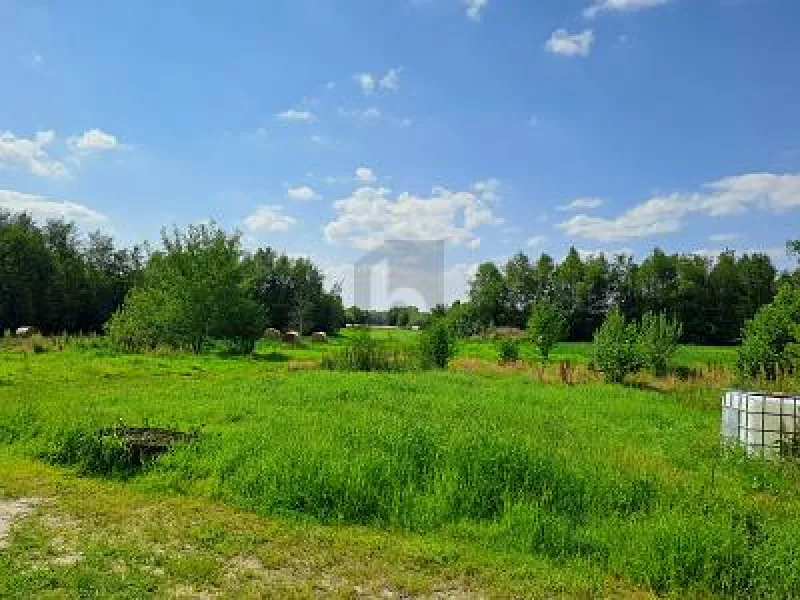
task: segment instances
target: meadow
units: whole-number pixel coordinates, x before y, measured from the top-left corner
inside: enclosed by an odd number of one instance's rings
[[[266,562],[263,544],[246,535],[269,528],[263,537],[282,540],[267,558],[286,569],[288,557],[306,553],[313,572],[335,571],[339,585],[304,587],[294,579],[260,582],[281,597],[358,597],[357,582],[380,581],[398,596],[465,597],[639,596],[657,595],[784,598],[800,594],[800,556],[795,552],[800,528],[800,473],[796,465],[749,459],[719,443],[720,382],[713,380],[673,386],[608,385],[589,378],[570,387],[541,377],[534,368],[496,368],[497,354],[492,341],[464,341],[450,370],[395,373],[347,373],[319,368],[323,356],[344,346],[351,331],[325,345],[292,346],[261,341],[254,357],[179,354],[125,355],[110,351],[98,338],[35,354],[6,348],[0,359],[0,495],[38,494],[58,498],[66,511],[98,514],[95,526],[117,531],[128,514],[165,505],[174,511],[161,528],[203,553],[162,557],[155,572],[146,548],[157,532],[130,534],[116,545],[85,548],[78,553],[83,559],[41,568],[46,528],[36,521],[21,527],[0,559],[0,596],[27,597],[56,587],[70,597],[100,589],[101,595],[178,594],[176,590],[236,595],[266,593],[264,588],[235,587],[223,566],[247,550]],[[197,439],[143,465],[129,459],[122,446],[96,432],[120,424],[171,428],[198,433]],[[736,357],[731,348],[682,347],[675,362],[692,368],[727,368]],[[586,362],[589,345],[561,344],[552,359]],[[381,330],[373,334],[400,345],[415,343],[413,332]],[[101,575],[123,564],[122,585]],[[444,576],[451,596],[435,596]],[[462,368],[485,362],[486,369]]]

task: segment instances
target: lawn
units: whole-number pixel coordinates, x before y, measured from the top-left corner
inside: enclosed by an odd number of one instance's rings
[[[102,575],[115,565],[131,574],[131,597],[142,591],[175,596],[181,588],[238,595],[243,592],[351,597],[356,585],[423,596],[442,588],[497,597],[517,596],[674,594],[780,598],[800,594],[800,559],[795,550],[800,527],[800,478],[796,467],[751,460],[719,447],[719,389],[700,385],[671,391],[590,383],[573,386],[543,384],[523,370],[490,377],[468,372],[344,373],[297,366],[345,343],[348,332],[327,346],[260,345],[256,358],[178,355],[125,356],[90,348],[32,354],[4,352],[0,362],[0,496],[33,496],[51,499],[18,528],[0,564],[0,595],[28,596],[53,586],[75,596],[93,582],[110,593],[124,594]],[[120,423],[198,431],[198,441],[172,450],[141,470],[125,461],[120,447],[95,432]],[[53,546],[48,521],[79,520],[87,535],[69,537],[77,560],[41,572],[44,549]],[[140,527],[121,534],[139,512],[158,514],[163,531],[193,550],[153,557],[150,546],[168,546],[158,529]],[[248,584],[232,561],[254,564],[278,563],[287,577]],[[682,349],[686,363],[727,362],[728,349]],[[461,356],[489,356],[490,342],[465,342]],[[587,346],[564,345],[556,356],[585,357]],[[98,529],[120,533],[98,542]],[[414,342],[409,332],[381,332],[406,337],[404,343]],[[308,553],[307,565],[295,565],[298,554]],[[250,526],[233,527],[239,518]]]

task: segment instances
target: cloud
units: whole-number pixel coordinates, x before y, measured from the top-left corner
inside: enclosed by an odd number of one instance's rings
[[[573,57],[577,56],[584,57],[589,56],[594,40],[594,35],[593,31],[589,29],[580,33],[570,34],[564,29],[558,29],[552,33],[545,45],[545,49],[549,52],[562,56]]]
[[[488,202],[493,202],[498,199],[501,186],[501,182],[495,178],[492,178],[476,182],[473,186],[473,190],[478,194],[481,200]]]
[[[72,136],[67,139],[67,145],[71,151],[79,153],[88,153],[102,151],[106,151],[118,149],[122,146],[116,137],[113,135],[96,128],[87,131],[79,136]]]
[[[375,91],[376,84],[375,77],[368,73],[354,75],[355,81],[359,84],[362,90],[366,94],[370,94]]]
[[[310,123],[316,120],[315,114],[306,109],[289,109],[275,115],[279,119],[287,121],[302,122]]]
[[[715,234],[709,235],[708,240],[719,243],[731,242],[741,238],[741,234],[735,233],[724,233],[720,234]]]
[[[372,170],[363,166],[356,169],[356,176],[358,181],[366,183],[375,181],[375,176]]]
[[[259,231],[280,232],[285,232],[297,223],[297,219],[289,215],[283,214],[283,207],[279,205],[259,205],[253,213],[244,219],[244,224],[248,231],[253,232]]]
[[[537,235],[532,237],[527,240],[527,246],[533,248],[537,248],[542,246],[547,242],[547,237],[542,235]]]
[[[388,91],[398,91],[400,86],[400,81],[399,77],[401,68],[392,68],[380,79],[380,87]]]
[[[388,188],[364,186],[355,190],[350,196],[335,201],[333,207],[336,213],[335,219],[323,227],[326,239],[331,242],[341,242],[363,249],[373,249],[389,241],[429,241],[442,240],[452,244],[473,247],[480,242],[474,231],[481,226],[500,223],[487,202],[486,192],[465,191],[455,192],[442,187],[434,188],[429,196],[419,196],[404,192],[393,199]]]
[[[36,195],[28,194],[10,190],[0,190],[0,211],[8,211],[14,213],[28,213],[31,217],[40,222],[50,219],[60,219],[86,224],[102,224],[108,221],[107,217],[101,213],[84,205],[71,201],[56,200]]]
[[[66,177],[69,173],[67,168],[63,163],[53,159],[48,155],[47,148],[53,144],[56,138],[54,130],[36,132],[32,138],[19,137],[8,131],[0,132],[0,166],[9,166],[23,169],[36,177],[61,178]]]
[[[366,95],[370,95],[378,88],[385,91],[392,92],[398,91],[400,87],[400,75],[402,67],[390,68],[383,76],[367,73],[354,74],[353,78]]]
[[[466,14],[469,19],[475,22],[479,22],[482,18],[482,14],[488,5],[488,0],[463,0],[463,2],[466,7]]]
[[[380,120],[383,115],[382,111],[376,107],[369,107],[364,109],[358,109],[348,110],[341,108],[339,110],[339,114],[344,117],[353,118],[368,121]]]
[[[592,209],[597,208],[603,205],[604,200],[600,198],[590,197],[581,197],[583,198],[578,198],[566,204],[557,206],[556,210],[564,212],[569,212],[579,210]]]
[[[306,185],[301,185],[303,186],[291,187],[287,190],[287,194],[290,199],[296,201],[309,201],[317,199],[317,194],[314,189]]]
[[[631,12],[639,10],[664,5],[671,1],[669,0],[598,0],[584,11],[584,16],[590,19],[595,18],[600,12]]]
[[[677,193],[655,196],[614,218],[592,217],[584,214],[578,215],[558,225],[566,234],[597,240],[621,240],[677,232],[682,229],[684,217],[693,212],[713,217],[744,213],[754,208],[780,213],[800,207],[800,174],[781,175],[766,173],[756,173],[725,178],[705,185],[701,191],[690,193]]]

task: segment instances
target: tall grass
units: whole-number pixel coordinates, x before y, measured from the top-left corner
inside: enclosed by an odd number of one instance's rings
[[[800,555],[795,551],[800,527],[800,472],[794,464],[769,464],[718,447],[718,391],[706,388],[670,394],[603,384],[585,384],[572,387],[538,384],[523,376],[492,378],[445,372],[363,373],[317,371],[289,373],[253,360],[206,357],[90,357],[68,352],[28,356],[28,371],[17,356],[0,367],[11,383],[0,388],[0,442],[21,453],[99,473],[117,460],[116,449],[97,449],[94,433],[120,421],[129,424],[173,425],[184,430],[202,426],[204,434],[195,445],[177,448],[131,478],[132,485],[150,490],[208,496],[261,514],[350,523],[472,540],[475,548],[540,555],[558,562],[593,565],[609,574],[648,586],[658,593],[784,598],[800,594]]]

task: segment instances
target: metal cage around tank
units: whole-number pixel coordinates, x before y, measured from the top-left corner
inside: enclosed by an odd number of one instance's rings
[[[785,394],[731,390],[724,395],[722,401],[722,413],[721,434],[727,442],[740,444],[748,454],[766,457],[775,457],[788,455],[797,456],[800,451],[800,396]]]

